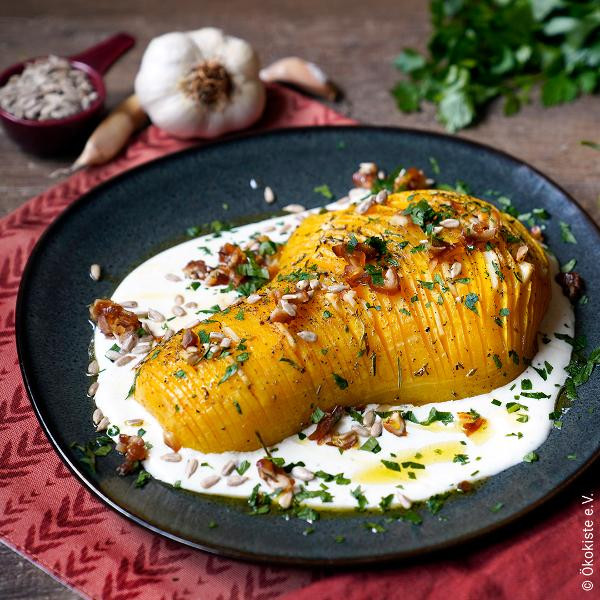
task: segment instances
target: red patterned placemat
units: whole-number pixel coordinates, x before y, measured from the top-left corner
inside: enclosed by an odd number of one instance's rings
[[[149,127],[130,145],[125,153],[108,165],[77,173],[27,203],[0,222],[0,536],[4,542],[57,578],[87,597],[114,600],[168,598],[272,600],[285,592],[305,585],[317,578],[316,571],[258,566],[217,557],[170,542],[135,525],[108,509],[79,484],[62,463],[43,434],[25,392],[18,365],[14,333],[15,302],[21,274],[33,245],[50,222],[73,201],[91,188],[117,174],[152,159],[192,146],[194,142],[175,140],[154,127]],[[265,115],[255,129],[262,130],[280,127],[355,123],[320,103],[281,87],[270,85]]]

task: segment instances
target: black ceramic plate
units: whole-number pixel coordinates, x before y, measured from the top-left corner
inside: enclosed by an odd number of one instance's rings
[[[189,493],[153,481],[143,489],[134,488],[133,479],[115,475],[116,457],[101,458],[97,474],[88,472],[68,445],[94,438],[90,423],[93,402],[84,395],[90,382],[85,376],[91,332],[87,319],[87,305],[98,296],[110,296],[120,280],[135,266],[162,248],[184,239],[186,228],[215,219],[248,219],[266,212],[262,191],[249,188],[251,177],[271,186],[277,193],[279,206],[294,202],[316,207],[325,200],[312,189],[326,182],[337,197],[345,194],[357,163],[368,160],[390,170],[398,165],[415,165],[431,173],[430,156],[439,161],[438,181],[454,184],[458,180],[467,182],[474,195],[487,196],[492,189],[507,195],[523,212],[544,206],[552,215],[547,232],[548,241],[562,263],[574,257],[588,284],[589,304],[578,310],[577,328],[595,346],[600,340],[600,289],[596,275],[600,237],[597,228],[567,194],[536,170],[506,154],[457,138],[410,130],[363,127],[293,129],[243,137],[180,153],[137,168],[100,186],[77,201],[52,224],[33,251],[22,280],[17,309],[17,341],[23,376],[39,420],[62,459],[90,490],[124,516],[152,530],[189,545],[228,556],[299,564],[356,563],[404,557],[445,547],[494,530],[535,507],[573,479],[593,459],[600,445],[600,411],[588,411],[600,393],[598,377],[580,391],[580,399],[564,418],[562,431],[554,430],[539,451],[539,463],[516,465],[488,481],[478,492],[448,502],[443,510],[444,522],[424,511],[422,526],[399,521],[386,525],[387,532],[376,536],[363,526],[366,521],[382,521],[381,515],[358,514],[323,516],[312,535],[301,535],[308,525],[300,519],[284,520],[281,515],[249,516],[247,506]],[[563,244],[559,232],[559,220],[570,223],[578,245]],[[88,276],[90,264],[98,262],[109,276],[95,284]],[[489,509],[500,501],[505,505],[497,514]],[[346,543],[335,543],[338,535],[344,535]],[[222,203],[227,202],[230,208],[224,214]]]

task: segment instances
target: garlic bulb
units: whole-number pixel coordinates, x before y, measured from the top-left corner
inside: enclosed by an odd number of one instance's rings
[[[143,108],[154,124],[176,137],[185,138],[199,137],[210,138],[247,127],[259,118],[264,108],[266,97],[264,85],[259,78],[259,60],[253,48],[244,40],[226,35],[218,28],[204,28],[195,31],[168,33],[153,39],[146,49],[135,82],[135,91]]]

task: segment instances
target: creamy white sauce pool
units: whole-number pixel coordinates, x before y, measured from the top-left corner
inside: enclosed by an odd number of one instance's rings
[[[425,420],[432,407],[453,414],[455,421],[447,425],[437,422],[427,427],[407,421],[408,436],[399,438],[384,430],[378,441],[382,451],[375,453],[354,449],[340,454],[337,448],[312,442],[294,435],[280,442],[273,454],[289,463],[303,462],[309,471],[343,475],[352,482],[344,486],[318,478],[306,483],[295,481],[310,490],[319,490],[324,482],[334,501],[323,505],[319,498],[304,500],[306,504],[321,508],[354,508],[358,503],[352,492],[359,484],[371,507],[377,507],[382,497],[394,494],[392,506],[399,506],[403,496],[412,502],[454,489],[463,480],[474,481],[491,476],[521,462],[524,456],[538,448],[548,436],[552,426],[549,414],[553,411],[557,395],[566,378],[565,368],[570,360],[572,346],[555,337],[554,333],[574,335],[574,315],[570,304],[552,277],[552,301],[540,330],[550,339],[550,343],[539,342],[539,351],[532,363],[517,379],[489,393],[475,397],[421,406],[401,405],[401,410],[412,410],[421,422]],[[104,355],[114,343],[96,329],[94,339],[96,357],[101,370],[95,397],[96,404],[121,433],[136,434],[141,427],[145,430],[144,439],[152,445],[143,467],[155,478],[196,492],[246,498],[258,482],[266,493],[270,491],[257,476],[256,461],[265,456],[264,451],[206,454],[187,448],[180,449],[182,460],[176,463],[163,461],[160,457],[173,451],[164,444],[162,430],[158,422],[127,393],[134,382],[135,369],[142,357],[118,368]],[[135,300],[139,305],[133,312],[143,312],[152,307],[170,318],[176,294],[199,305],[185,316],[171,319],[167,326],[176,331],[211,315],[195,312],[218,304],[223,309],[239,298],[235,292],[221,293],[220,288],[187,289],[191,281],[183,278],[181,270],[191,259],[201,258],[211,265],[218,263],[217,252],[225,242],[242,244],[257,232],[268,234],[273,241],[284,242],[302,219],[300,215],[290,215],[239,227],[218,237],[210,235],[190,240],[154,256],[130,273],[118,287],[112,298],[116,302]],[[203,489],[199,483],[210,475],[220,475],[223,466],[233,459],[238,464],[245,460],[252,466],[243,474],[249,479],[238,487],[229,487],[224,476],[211,489]],[[458,414],[472,409],[488,420],[487,428],[468,437],[460,430]],[[400,473],[382,465],[381,460],[419,463],[426,468],[401,467]],[[191,477],[186,477],[186,463],[195,457],[200,465]],[[544,368],[546,362],[554,367],[545,381],[532,367]],[[539,399],[523,397],[520,392],[541,392],[551,397]],[[353,422],[349,416],[344,416],[337,429],[347,431]],[[516,402],[526,407],[509,414],[506,404]],[[162,336],[161,324],[146,322],[147,328]],[[182,281],[174,282],[164,277],[170,273],[182,276]],[[126,420],[143,419],[143,425],[128,426]],[[532,390],[522,390],[522,380],[531,380]],[[315,429],[313,425],[303,431],[307,436]],[[360,438],[361,445],[368,438]]]

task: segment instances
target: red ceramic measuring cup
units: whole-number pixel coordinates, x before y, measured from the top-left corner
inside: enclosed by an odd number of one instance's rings
[[[33,153],[43,155],[60,154],[80,148],[85,140],[99,120],[104,109],[106,91],[102,76],[118,58],[135,44],[135,39],[127,33],[119,33],[76,55],[67,58],[72,66],[85,72],[97,93],[98,97],[88,108],[80,112],[61,119],[38,121],[17,117],[0,108],[0,120],[7,134],[24,149]],[[12,75],[22,72],[26,64],[35,59],[31,59],[11,66],[0,74],[0,87],[4,86]]]

